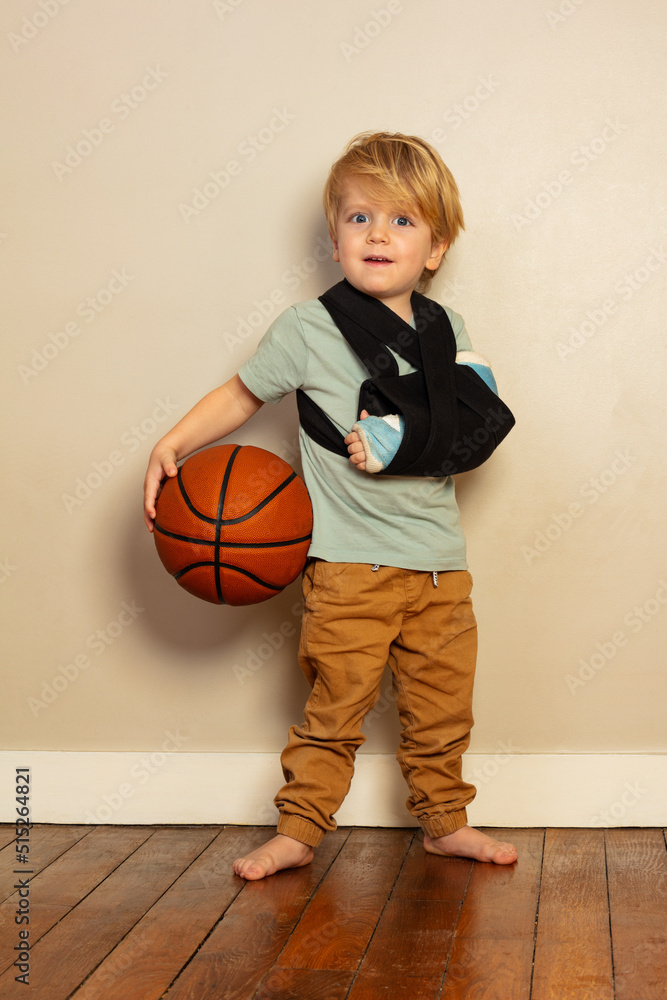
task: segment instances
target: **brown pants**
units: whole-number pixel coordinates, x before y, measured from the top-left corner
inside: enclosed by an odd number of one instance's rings
[[[466,807],[474,797],[476,789],[461,778],[461,756],[467,747],[473,722],[471,706],[477,647],[477,629],[471,601],[472,578],[467,571],[440,572],[437,587],[431,572],[313,560],[305,571],[303,583],[304,608],[299,657],[301,667],[312,688],[302,726],[292,726],[281,760],[286,783],[274,800],[280,812],[278,832],[315,847],[328,831],[336,828],[334,817],[350,787],[356,751],[363,744],[362,721],[378,700],[384,667],[389,662],[402,731],[397,757],[410,792],[406,806],[431,838],[451,833],[466,824]]]

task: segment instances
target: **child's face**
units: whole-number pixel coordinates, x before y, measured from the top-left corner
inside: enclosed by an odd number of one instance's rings
[[[410,296],[416,287],[425,266],[432,270],[438,267],[447,243],[433,244],[430,228],[417,209],[409,211],[375,201],[365,187],[361,178],[350,176],[344,182],[337,220],[337,238],[333,240],[335,261],[340,262],[345,277],[357,289],[381,301],[409,322],[411,315]]]

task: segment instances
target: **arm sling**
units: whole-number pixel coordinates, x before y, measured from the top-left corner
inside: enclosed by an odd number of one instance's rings
[[[465,364],[456,364],[456,339],[447,313],[438,303],[416,292],[411,295],[415,329],[382,302],[356,289],[345,279],[324,293],[320,299],[348,344],[366,368],[369,376],[359,387],[358,416],[363,409],[378,417],[397,413],[405,418],[405,432],[395,457],[378,475],[442,477],[472,470],[487,460],[514,425],[515,419],[510,410],[475,371]],[[300,423],[304,430],[316,443],[348,460],[349,456],[344,438],[322,408],[299,388],[296,393]],[[417,371],[400,376],[392,351],[408,361]]]

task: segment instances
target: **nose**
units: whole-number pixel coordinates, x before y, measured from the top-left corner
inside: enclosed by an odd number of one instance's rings
[[[388,228],[386,222],[379,219],[375,219],[368,233],[368,241],[374,243],[381,242],[383,243],[387,241],[388,235]]]

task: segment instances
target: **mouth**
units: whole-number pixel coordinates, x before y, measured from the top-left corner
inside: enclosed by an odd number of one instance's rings
[[[383,256],[370,255],[364,258],[364,262],[374,264],[389,264],[393,262],[390,259]]]

